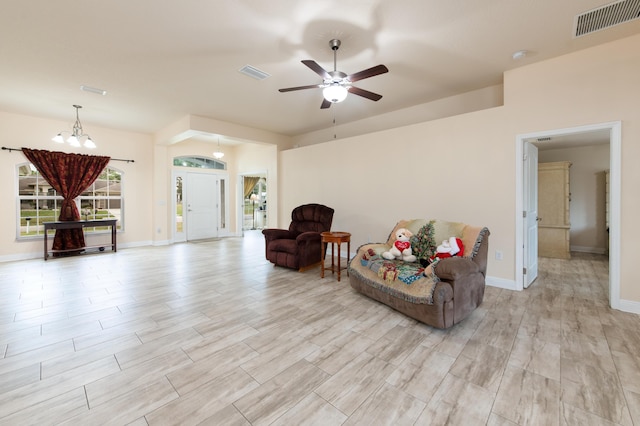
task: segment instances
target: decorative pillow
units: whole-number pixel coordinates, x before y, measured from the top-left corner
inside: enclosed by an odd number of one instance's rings
[[[464,223],[444,221],[440,220],[434,220],[434,233],[433,237],[437,248],[437,245],[441,244],[444,240],[449,240],[450,237],[463,238],[463,231],[466,225]]]
[[[402,220],[398,222],[392,230],[387,240],[387,245],[390,246],[394,243],[395,239],[396,232],[399,228],[403,228],[408,229],[411,233],[415,235],[423,226],[429,222],[427,219],[416,219],[412,220]]]

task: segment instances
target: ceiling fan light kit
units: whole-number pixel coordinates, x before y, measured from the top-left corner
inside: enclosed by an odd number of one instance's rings
[[[318,74],[323,80],[322,84],[302,86],[279,89],[280,92],[284,92],[316,88],[322,88],[324,98],[321,105],[321,109],[329,108],[332,103],[338,103],[345,100],[349,92],[376,102],[383,96],[351,85],[353,82],[388,72],[388,68],[383,65],[378,65],[350,75],[337,70],[337,51],[342,43],[337,39],[332,39],[329,43],[334,53],[334,71],[328,72],[316,62],[312,60],[306,60],[300,61],[305,65]]]
[[[348,90],[345,86],[335,83],[333,83],[323,89],[323,95],[326,100],[332,103],[338,103],[343,101],[347,98]]]

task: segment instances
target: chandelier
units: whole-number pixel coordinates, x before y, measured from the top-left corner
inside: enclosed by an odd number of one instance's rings
[[[79,109],[83,107],[79,105],[73,105],[74,108],[76,108],[76,120],[73,126],[72,132],[64,131],[57,134],[52,140],[58,143],[64,143],[65,141],[62,134],[71,134],[66,140],[67,143],[74,147],[79,147],[82,145],[87,148],[92,149],[97,147],[89,135],[84,133],[79,117]],[[83,139],[84,143],[80,143]]]
[[[224,152],[221,151],[220,146],[220,141],[218,136],[218,144],[217,149],[214,153],[213,151],[213,156],[217,159],[222,159],[220,158],[224,157]]]

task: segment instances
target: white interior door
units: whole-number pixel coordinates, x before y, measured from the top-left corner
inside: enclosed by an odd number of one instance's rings
[[[538,170],[538,148],[530,142],[526,142],[524,148],[523,186],[525,191],[524,196],[524,220],[526,225],[524,235],[524,287],[526,288],[538,277]]]
[[[187,240],[196,240],[200,239],[213,238],[218,236],[218,220],[217,203],[218,199],[217,176],[213,174],[197,173],[188,173],[187,178],[186,203],[184,203],[186,210],[186,228]]]

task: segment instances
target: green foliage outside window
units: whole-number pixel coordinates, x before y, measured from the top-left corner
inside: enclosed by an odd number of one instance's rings
[[[62,198],[46,181],[30,163],[23,163],[17,167],[18,177],[18,202],[19,210],[18,237],[29,237],[42,235],[44,231],[43,223],[58,220]],[[117,230],[123,230],[123,203],[122,190],[123,172],[107,166],[96,181],[76,199],[79,210],[81,220],[117,219]],[[85,228],[85,233],[100,232],[109,229],[108,227],[97,227],[93,228]]]

